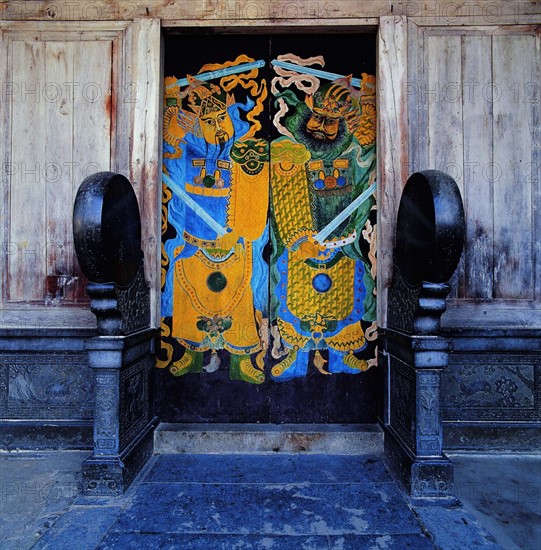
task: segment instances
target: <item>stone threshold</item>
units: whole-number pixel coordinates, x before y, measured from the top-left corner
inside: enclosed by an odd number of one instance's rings
[[[342,455],[379,454],[383,453],[383,431],[378,424],[193,424],[161,423],[156,430],[154,437],[154,451],[158,454],[174,454],[178,453],[201,454],[248,454],[293,453],[332,454]]]

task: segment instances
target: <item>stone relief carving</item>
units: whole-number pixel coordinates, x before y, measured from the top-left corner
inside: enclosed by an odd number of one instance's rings
[[[443,401],[443,412],[445,420],[532,420],[539,419],[540,406],[536,391],[536,362],[540,360],[534,357],[518,356],[514,358],[495,354],[490,356],[456,354],[452,359],[442,378],[442,386],[445,397]]]
[[[84,352],[63,352],[56,354],[23,353],[3,354],[0,358],[2,364],[0,374],[0,415],[11,418],[46,418],[53,419],[72,418],[87,419],[92,418],[93,380]]]

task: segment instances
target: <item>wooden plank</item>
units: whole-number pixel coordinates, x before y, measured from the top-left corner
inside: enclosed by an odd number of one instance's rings
[[[358,0],[307,1],[277,0],[192,0],[181,2],[172,2],[168,0],[156,0],[152,2],[142,3],[129,0],[97,0],[90,2],[83,0],[23,1],[13,1],[0,2],[0,17],[7,20],[51,20],[58,21],[81,20],[130,20],[143,17],[172,20],[237,20],[264,19],[276,21],[298,19],[330,20],[340,18],[396,16],[414,17],[425,24],[456,24],[463,19],[472,25],[475,21],[487,24],[536,20],[540,12],[539,2],[508,2],[504,0],[496,0],[489,2],[472,2],[468,0],[445,2],[438,0],[413,1],[409,0],[374,0],[365,3]]]
[[[89,3],[82,0],[67,1],[56,0],[51,2],[28,1],[24,2],[3,2],[2,18],[12,20],[130,20],[145,17],[175,20],[233,20],[266,19],[273,20],[302,18],[307,19],[351,18],[359,16],[359,0],[334,0],[330,2],[278,0],[195,0],[173,3],[168,0],[157,0],[143,4],[136,2],[121,0],[114,2],[103,0]],[[373,0],[362,5],[363,17],[378,17],[382,15],[393,15],[390,0]],[[406,2],[396,2],[397,6]]]
[[[429,95],[426,93],[429,87],[428,60],[427,36],[423,29],[418,28],[417,33],[418,48],[416,52],[417,56],[417,75],[412,75],[417,86],[415,92],[417,94],[418,130],[417,150],[415,154],[417,165],[414,171],[425,170],[433,167],[429,163],[429,133],[427,130],[429,126]]]
[[[74,43],[73,70],[74,80],[77,84],[74,93],[73,141],[72,154],[74,170],[71,179],[71,189],[65,200],[65,208],[72,213],[77,189],[86,177],[96,172],[110,170],[111,128],[111,104],[112,42]],[[84,297],[84,277],[74,254],[69,273],[73,275],[74,283],[67,291],[66,300],[81,301]],[[68,224],[71,235],[71,216]]]
[[[112,92],[111,115],[112,131],[110,164],[114,171],[121,174],[130,179],[130,155],[129,138],[132,134],[132,126],[131,111],[134,103],[137,99],[135,84],[130,77],[132,49],[132,25],[130,24],[112,43],[113,50],[112,67]]]
[[[463,65],[462,96],[464,145],[463,179],[466,220],[465,267],[465,297],[472,299],[487,299],[493,296],[493,218],[492,147],[492,78],[491,55],[492,41],[490,36],[464,36],[462,40],[462,61]]]
[[[142,220],[142,243],[145,260],[146,278],[150,285],[152,310],[151,314],[153,326],[159,326],[159,297],[161,289],[160,275],[161,211],[161,150],[162,140],[161,101],[162,90],[161,83],[163,78],[160,68],[161,38],[159,21],[154,19],[140,19],[133,22],[133,43],[131,63],[131,78],[136,87],[136,101],[132,104],[131,115],[133,132],[130,144],[130,178],[137,192]]]
[[[422,98],[428,105],[428,166],[433,169],[441,170],[454,178],[464,198],[463,177],[463,140],[462,107],[461,38],[457,36],[427,36],[425,39],[428,58],[426,68],[428,77],[426,81],[426,87],[420,90]],[[464,268],[462,260],[453,276],[451,295],[464,296]]]
[[[23,32],[29,39],[58,41],[58,37],[60,34],[68,41],[82,41],[111,40],[127,27],[130,22],[122,21],[105,20],[95,21],[73,20],[63,21],[62,22],[46,20],[42,21],[38,20],[13,20],[5,21],[0,18],[0,28],[10,36],[18,36]]]
[[[110,138],[111,122],[110,118],[111,100],[111,76],[112,42],[94,42],[87,44],[77,44],[74,54],[74,79],[77,84],[75,95],[74,135],[73,144],[73,159],[76,164],[74,173],[73,188],[74,194],[84,178],[96,172],[110,169]]]
[[[531,24],[514,24],[512,25],[486,25],[478,26],[474,25],[460,26],[449,26],[445,27],[439,26],[423,27],[423,31],[428,35],[433,35],[442,36],[446,35],[459,36],[471,36],[482,35],[489,36],[527,34],[536,35],[539,31],[539,25]]]
[[[11,161],[13,170],[10,179],[10,228],[9,239],[14,253],[8,255],[8,301],[43,301],[44,297],[45,267],[45,187],[42,175],[46,160],[45,145],[48,135],[45,120],[46,104],[41,96],[45,82],[45,48],[43,43],[20,41],[14,41],[13,52],[10,62],[17,70],[13,72],[13,80],[18,90],[11,98]]]
[[[189,28],[191,32],[195,29],[203,31],[210,28],[219,33],[236,33],[240,32],[248,34],[266,33],[273,32],[273,28],[279,30],[280,34],[304,33],[309,34],[329,32],[337,32],[328,27],[339,27],[339,31],[350,32],[376,32],[379,25],[379,17],[354,17],[350,18],[341,18],[311,19],[307,18],[273,19],[251,19],[227,20],[203,19],[199,20],[189,19],[161,19],[162,27],[176,29]]]
[[[408,176],[408,141],[406,87],[408,75],[407,44],[407,22],[405,17],[382,17],[378,36],[377,73],[378,125],[378,277],[378,323],[385,327],[386,321],[386,294],[391,281],[396,217],[401,190]]]
[[[426,71],[428,76],[426,86],[420,91],[422,99],[428,104],[429,124],[428,128],[429,138],[428,161],[430,168],[441,170],[450,174],[457,181],[462,193],[463,187],[461,168],[463,157],[462,128],[461,49],[461,38],[456,36],[451,37],[429,36],[426,39],[426,48],[428,55]]]
[[[413,173],[419,170],[420,161],[419,160],[419,140],[422,133],[419,120],[420,116],[420,96],[419,91],[420,85],[423,80],[423,74],[420,65],[420,59],[423,50],[422,45],[424,33],[417,25],[408,19],[408,51],[407,56],[408,72],[406,86],[406,95],[408,118],[408,153],[409,157],[408,162],[408,176]]]
[[[532,82],[532,67],[540,63],[535,57],[535,38],[530,36],[494,36],[493,41],[493,96],[494,171],[492,176],[494,187],[494,245],[495,249],[494,270],[494,297],[508,299],[534,299],[533,243],[538,241],[539,235],[533,235],[532,198],[532,167],[534,104],[529,96],[530,89],[536,89],[539,95],[539,81]]]
[[[522,25],[539,25],[541,22],[541,15],[538,13],[529,13],[525,11],[518,11],[514,14],[502,12],[499,16],[493,15],[476,15],[468,16],[463,14],[449,17],[412,17],[411,19],[415,24],[425,27],[439,28],[454,27],[458,25],[477,27],[481,28],[491,25],[507,26]],[[473,32],[477,32],[474,27]],[[509,1],[508,5],[513,4]],[[521,3],[515,3],[516,6]],[[475,4],[472,1],[471,5]]]
[[[46,302],[56,305],[64,300],[64,285],[69,283],[66,290],[73,286],[73,281],[68,281],[72,274],[73,254],[72,239],[71,206],[73,179],[73,160],[72,156],[74,101],[74,82],[73,69],[74,47],[73,43],[45,42],[45,82],[42,93],[45,104],[45,122],[48,134],[45,144],[45,153],[46,163],[43,169],[43,175],[46,192],[46,252],[47,267],[46,274]]]
[[[7,300],[8,290],[7,282],[8,264],[8,258],[12,251],[9,237],[10,233],[9,226],[10,183],[11,151],[11,95],[13,91],[10,85],[12,81],[12,65],[11,61],[12,41],[4,32],[0,31],[0,80],[5,84],[1,91],[0,128],[0,165],[2,169],[0,177],[0,223],[2,250],[0,257],[0,264],[1,300],[2,304]]]
[[[541,193],[541,90],[540,86],[541,80],[541,28],[537,30],[535,38],[535,45],[533,53],[534,62],[531,68],[531,82],[538,85],[529,86],[528,93],[533,95],[527,99],[532,101],[531,106],[533,111],[532,132],[532,170],[533,218],[532,235],[534,236],[533,245],[533,251],[534,257],[532,262],[534,278],[534,291],[535,301],[539,309],[541,305]]]

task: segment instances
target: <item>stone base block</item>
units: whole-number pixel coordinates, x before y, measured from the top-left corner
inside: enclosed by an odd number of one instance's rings
[[[423,458],[415,457],[412,452],[398,441],[390,431],[386,428],[384,443],[385,454],[387,466],[392,473],[403,486],[412,498],[452,498],[454,491],[454,465],[445,455],[433,458]]]
[[[93,455],[84,462],[82,470],[83,478],[83,494],[89,496],[114,496],[123,494],[149,459],[153,453],[153,441],[154,431],[157,421],[153,419],[133,442],[120,455]]]
[[[23,450],[27,451],[56,450],[92,450],[92,421],[80,421],[14,420],[2,420],[0,424],[0,451],[7,451]]]
[[[155,452],[163,454],[185,453],[192,454],[247,454],[284,453],[304,453],[340,455],[381,454],[383,450],[383,431],[377,424],[367,424],[336,425],[330,424],[206,424],[162,424],[155,431]]]

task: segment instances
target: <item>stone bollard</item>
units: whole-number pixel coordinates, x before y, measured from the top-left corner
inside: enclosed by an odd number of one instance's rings
[[[451,345],[451,341],[440,336],[440,319],[446,308],[446,298],[450,289],[448,282],[457,267],[462,251],[465,232],[465,217],[460,193],[453,179],[445,173],[430,170],[413,174],[406,183],[398,210],[393,276],[388,295],[387,327],[380,330],[379,362],[386,372],[386,398],[384,416],[386,462],[390,469],[403,484],[410,495],[417,498],[436,497],[453,497],[453,465],[442,451],[441,372],[447,366]]]
[[[92,300],[90,306],[97,319],[98,336],[86,341],[85,346],[94,375],[95,391],[93,430],[93,454],[83,464],[83,493],[87,495],[117,495],[124,492],[153,452],[153,431],[157,423],[152,410],[152,364],[153,344],[157,330],[150,328],[150,294],[144,278],[143,255],[141,249],[141,225],[136,196],[130,183],[124,176],[108,172],[100,172],[85,179],[79,188],[75,202],[73,221],[75,250],[82,269],[89,282],[87,292]]]

